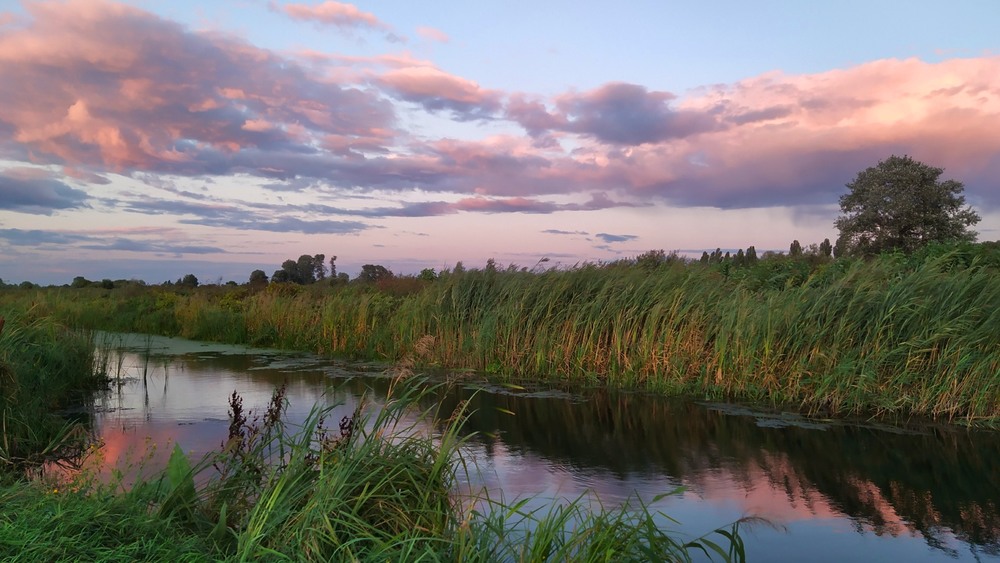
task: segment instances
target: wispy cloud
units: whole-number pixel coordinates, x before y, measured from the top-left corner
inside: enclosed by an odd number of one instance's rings
[[[424,26],[420,26],[416,28],[417,34],[421,37],[428,40],[443,43],[448,43],[450,40],[449,36],[444,32],[435,28]]]
[[[620,234],[598,233],[595,236],[600,239],[606,243],[610,244],[611,243],[624,242],[637,239],[638,237],[635,235]]]
[[[568,231],[556,229],[547,229],[540,232],[548,234],[565,235],[572,235],[587,236],[590,234],[585,231]]]
[[[108,237],[108,233],[122,234],[122,230],[99,231],[69,231],[0,229],[0,241],[12,246],[30,247],[38,250],[55,249],[65,250],[68,246],[77,249],[107,251],[121,251],[142,253],[163,254],[178,256],[186,255],[225,254],[226,250],[220,247],[205,245],[194,245],[181,242],[165,241],[158,236],[154,239],[128,238],[120,236]],[[144,233],[139,229],[135,234],[141,236],[153,234],[162,235],[164,230]]]
[[[338,2],[331,0],[327,0],[319,4],[313,5],[293,3],[280,6],[274,2],[268,3],[272,10],[283,12],[293,20],[304,21],[310,21],[320,25],[337,27],[343,31],[364,30],[385,31],[385,39],[393,43],[406,41],[405,37],[395,34],[390,26],[383,22],[372,13],[363,11],[352,4]]]

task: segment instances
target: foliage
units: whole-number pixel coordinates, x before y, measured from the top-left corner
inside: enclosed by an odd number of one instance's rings
[[[834,223],[841,233],[837,245],[843,250],[838,256],[845,254],[872,256],[882,252],[898,250],[909,253],[931,242],[975,241],[976,233],[969,228],[979,222],[981,218],[969,207],[964,207],[963,184],[954,180],[938,181],[944,169],[930,166],[907,157],[892,156],[860,172],[854,180],[846,186],[850,191],[839,199],[842,214]]]
[[[268,277],[263,270],[258,269],[251,272],[248,282],[251,287],[255,287],[259,288],[267,285],[268,281]]]
[[[272,282],[279,283],[292,283],[300,285],[309,285],[327,278],[326,260],[324,254],[317,254],[313,256],[303,254],[296,260],[289,259],[283,262],[280,270],[275,271],[271,278]],[[335,275],[335,265],[336,255],[330,259],[331,275]],[[259,283],[262,277],[258,274],[255,278]],[[257,271],[251,275],[252,279]]]
[[[380,265],[364,264],[356,280],[359,282],[368,284],[390,279],[394,277],[394,274],[384,266]]]

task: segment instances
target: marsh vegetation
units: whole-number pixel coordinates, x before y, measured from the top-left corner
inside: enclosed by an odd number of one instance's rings
[[[739,260],[720,255],[694,264],[665,253],[649,253],[632,260],[541,271],[487,264],[483,269],[458,268],[437,273],[433,279],[394,276],[375,283],[297,285],[277,282],[265,286],[131,287],[110,290],[62,288],[3,291],[0,297],[14,306],[32,303],[36,314],[51,315],[72,326],[295,349],[341,357],[412,361],[414,366],[469,369],[488,373],[500,380],[566,382],[762,403],[829,415],[861,414],[892,417],[926,417],[973,424],[993,424],[1000,415],[1000,306],[1000,251],[995,244],[932,245],[912,255],[886,254],[874,259],[830,259],[818,251]]]

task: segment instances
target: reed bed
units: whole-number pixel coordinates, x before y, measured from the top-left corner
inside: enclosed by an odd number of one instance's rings
[[[82,451],[86,444],[86,435],[61,412],[86,401],[88,393],[101,387],[106,379],[94,359],[95,344],[91,333],[68,329],[50,319],[36,317],[33,310],[21,311],[11,308],[0,308],[0,472],[22,469],[47,460],[58,460]]]
[[[909,257],[889,254],[870,261],[769,258],[752,267],[710,266],[669,261],[652,268],[619,263],[533,273],[514,268],[446,272],[437,280],[399,294],[391,286],[303,287],[272,284],[264,290],[177,294],[156,287],[131,298],[108,292],[81,301],[78,290],[48,290],[33,294],[38,305],[74,324],[114,330],[134,330],[307,350],[334,355],[395,360],[411,355],[419,341],[435,343],[419,356],[418,366],[468,368],[511,379],[560,381],[770,403],[814,413],[928,417],[974,424],[993,424],[1000,418],[1000,281],[996,257],[964,247],[943,246]]]

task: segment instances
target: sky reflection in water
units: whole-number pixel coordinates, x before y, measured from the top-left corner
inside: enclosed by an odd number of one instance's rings
[[[471,476],[473,487],[483,486],[507,500],[531,496],[530,506],[545,507],[553,498],[572,499],[590,490],[608,507],[637,496],[645,502],[684,485],[685,493],[666,497],[652,506],[679,520],[682,532],[698,536],[747,514],[761,515],[781,525],[777,530],[759,526],[745,536],[753,560],[786,561],[900,560],[905,561],[1000,560],[1000,434],[944,427],[905,430],[884,425],[809,420],[726,405],[705,404],[605,391],[573,393],[554,391],[513,392],[502,387],[466,383],[443,394],[444,412],[450,412],[462,400],[470,400],[474,411],[464,430],[475,433],[464,452],[479,470]],[[384,397],[390,383],[375,367],[340,363],[308,356],[171,339],[109,336],[127,350],[110,364],[122,377],[121,389],[97,400],[94,409],[95,427],[105,443],[103,455],[108,464],[136,460],[151,442],[157,446],[154,461],[164,462],[174,441],[197,456],[220,446],[228,428],[228,398],[235,389],[253,412],[263,412],[275,386],[287,383],[290,420],[301,420],[316,403],[336,406],[333,420],[352,413],[358,397],[368,391],[373,398]]]

